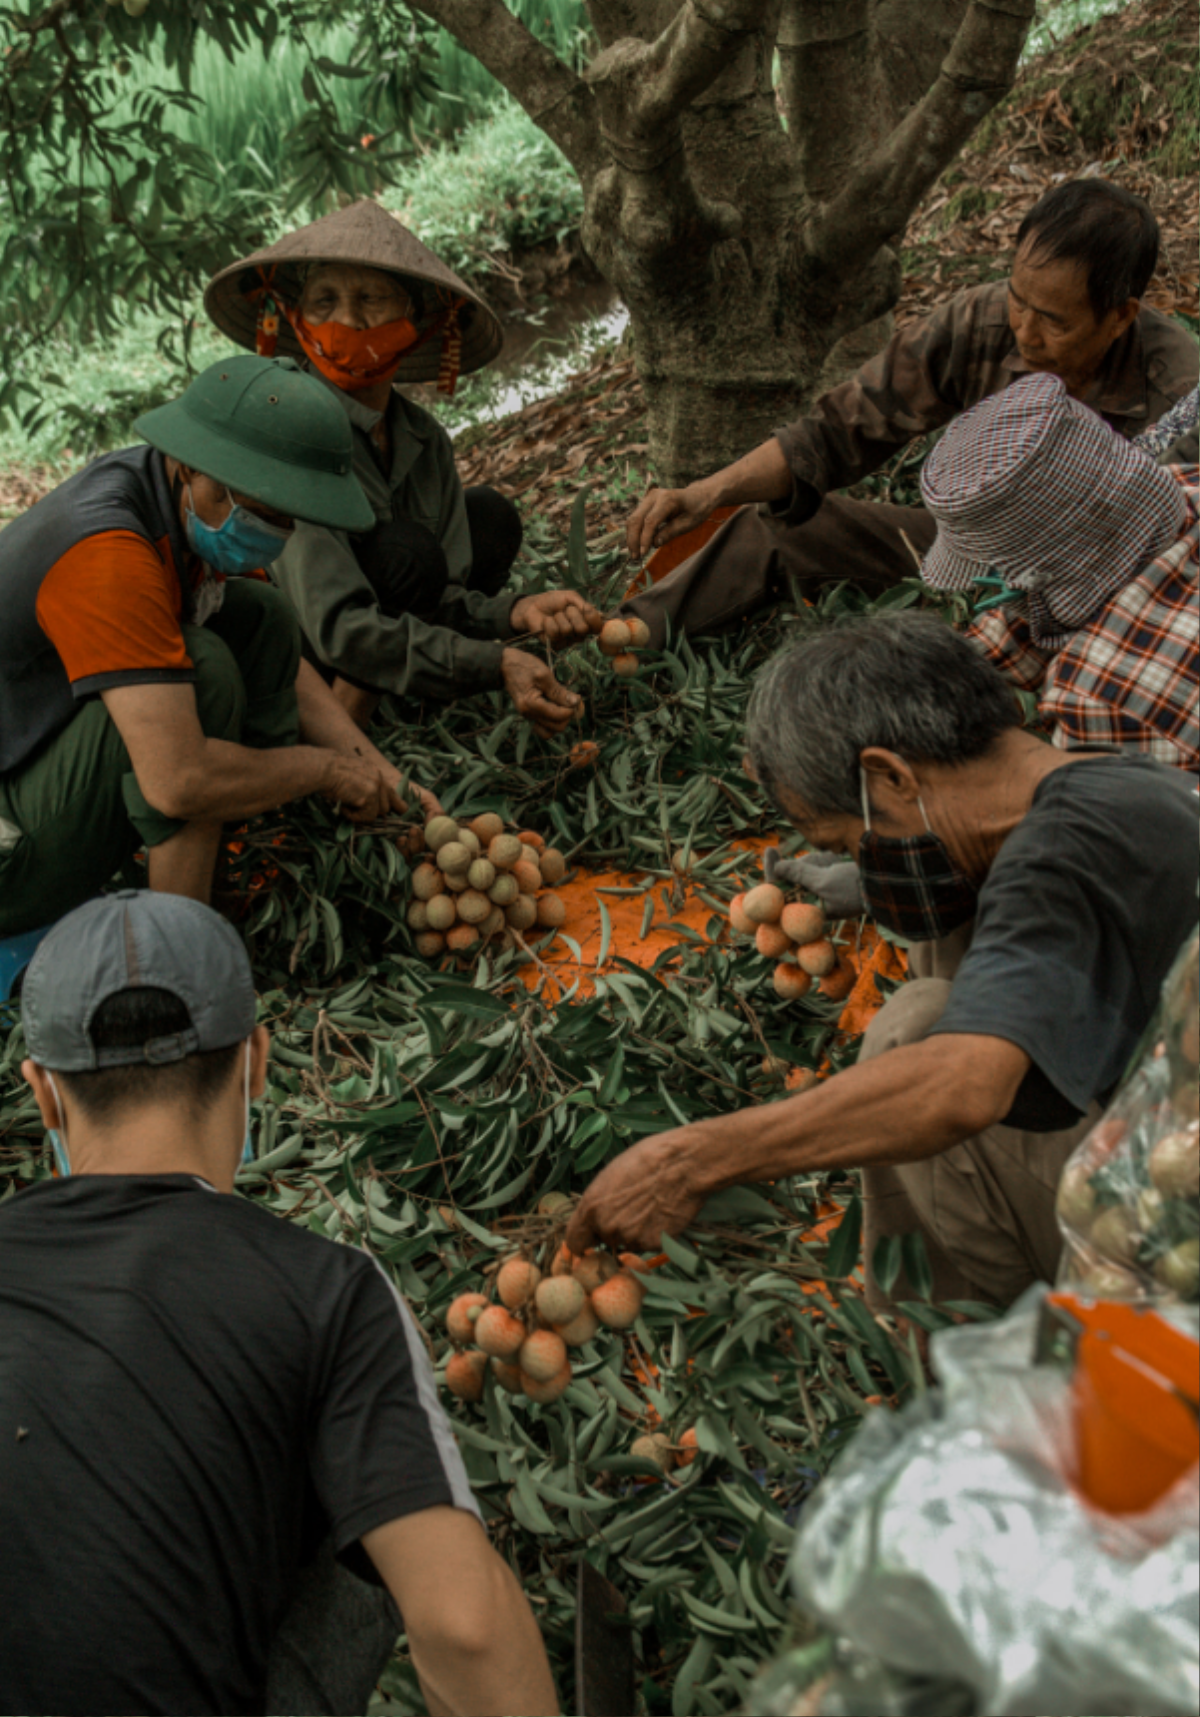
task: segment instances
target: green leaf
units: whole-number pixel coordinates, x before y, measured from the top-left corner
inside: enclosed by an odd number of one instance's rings
[[[661,1247],[673,1264],[685,1271],[693,1277],[697,1275],[700,1267],[700,1259],[698,1254],[676,1237],[663,1233],[660,1238]]]
[[[837,1280],[850,1276],[859,1262],[862,1218],[861,1200],[857,1192],[847,1204],[840,1222],[832,1237],[826,1253],[825,1268],[830,1279]]]
[[[903,1235],[900,1244],[905,1273],[912,1288],[922,1300],[928,1302],[932,1295],[933,1277],[923,1234],[919,1230]]]
[[[585,588],[589,581],[589,570],[586,533],[586,504],[593,485],[589,483],[581,488],[576,495],[571,509],[567,548],[567,560],[572,582],[575,588]]]
[[[486,991],[455,983],[440,983],[416,1004],[419,1012],[428,1010],[448,1011],[462,1018],[495,1019],[507,1016],[510,1010],[508,1004],[500,998]]]
[[[898,1236],[882,1236],[875,1246],[872,1257],[872,1274],[882,1292],[886,1295],[890,1293],[899,1273],[901,1265],[901,1250]]]

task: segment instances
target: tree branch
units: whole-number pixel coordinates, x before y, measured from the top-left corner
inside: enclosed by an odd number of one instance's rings
[[[772,0],[685,0],[657,38],[650,42],[626,37],[600,53],[588,68],[584,77],[597,94],[607,139],[618,136],[622,146],[653,156],[673,147],[680,114],[728,67],[731,57],[762,27]]]
[[[776,43],[781,63],[781,87],[789,137],[797,154],[804,191],[820,201],[833,195],[881,131],[879,69],[872,52],[871,0],[784,0]]]
[[[861,263],[903,230],[918,202],[990,110],[1011,86],[1024,40],[1035,12],[1035,0],[972,0],[933,86],[869,159],[843,183],[839,191],[808,224],[803,238],[810,264],[842,274]]]
[[[485,66],[563,152],[586,185],[602,165],[604,157],[593,98],[585,83],[498,0],[413,0],[416,7],[445,28],[471,54]]]

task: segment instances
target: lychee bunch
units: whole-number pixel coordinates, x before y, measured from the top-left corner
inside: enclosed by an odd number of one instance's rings
[[[566,876],[566,858],[534,831],[509,832],[499,814],[484,813],[463,824],[442,813],[427,820],[417,852],[409,841],[406,854],[415,862],[407,923],[415,933],[415,948],[423,957],[434,959],[446,953],[469,956],[494,939],[501,947],[513,945],[514,933],[558,930],[566,920],[565,903],[551,890]]]
[[[609,658],[612,671],[622,677],[631,677],[639,671],[638,653],[649,647],[651,634],[647,622],[637,617],[620,617],[607,620],[600,629],[597,640],[600,651]]]
[[[620,1330],[630,1327],[638,1316],[645,1290],[636,1273],[643,1260],[627,1253],[618,1258],[594,1250],[577,1257],[560,1245],[546,1274],[529,1257],[519,1254],[506,1259],[495,1276],[496,1302],[479,1293],[460,1294],[447,1309],[446,1328],[457,1349],[446,1365],[445,1380],[450,1393],[468,1401],[481,1401],[489,1369],[498,1387],[545,1405],[559,1398],[573,1377],[569,1351],[593,1339],[601,1327]]]
[[[777,962],[773,978],[775,991],[782,999],[797,1000],[807,994],[816,980],[819,993],[831,1001],[842,1001],[850,993],[856,978],[855,969],[827,936],[827,922],[822,906],[796,901],[790,902],[776,884],[766,882],[734,897],[729,906],[730,923],[736,932],[753,937],[758,953]]]

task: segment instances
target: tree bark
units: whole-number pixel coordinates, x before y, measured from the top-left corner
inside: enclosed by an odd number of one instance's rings
[[[892,248],[921,198],[1012,81],[1035,0],[587,0],[600,48],[582,77],[565,68],[498,0],[415,0],[482,61],[564,151],[584,186],[584,247],[629,307],[637,368],[648,399],[650,453],[661,480],[680,484],[732,461],[802,410],[823,377],[862,347],[862,330],[884,330],[900,291],[899,263]],[[778,48],[782,72],[778,103],[772,83],[772,56]]]

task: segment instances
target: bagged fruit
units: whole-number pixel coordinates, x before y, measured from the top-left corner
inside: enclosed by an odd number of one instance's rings
[[[1059,1284],[1098,1298],[1197,1303],[1200,1299],[1200,1122],[1197,1117],[1199,932],[1192,934],[1164,985],[1162,1000],[1141,1052],[1104,1116],[1078,1146],[1064,1169],[1057,1195],[1057,1218],[1065,1240]]]

